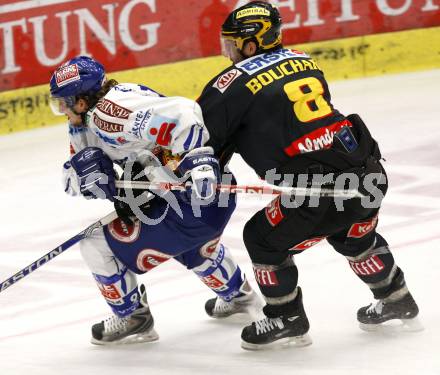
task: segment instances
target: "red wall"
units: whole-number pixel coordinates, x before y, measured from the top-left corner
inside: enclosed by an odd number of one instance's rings
[[[81,53],[88,53],[103,63],[109,72],[219,54],[219,27],[229,11],[247,2],[236,0],[33,0],[2,0],[0,4],[0,91],[46,83],[55,67],[65,60]],[[285,44],[331,39],[440,25],[440,0],[280,0],[271,2],[279,7],[285,25],[283,32]]]

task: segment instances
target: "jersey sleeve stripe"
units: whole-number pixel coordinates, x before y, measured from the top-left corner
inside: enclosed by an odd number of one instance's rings
[[[194,129],[195,125],[193,125],[190,130],[190,132],[186,140],[185,141],[183,146],[185,151],[188,151],[190,148],[193,138],[194,133]]]
[[[197,140],[195,144],[194,148],[198,148],[202,146],[201,144],[202,140],[203,133],[203,129],[199,127],[198,133],[199,132]]]

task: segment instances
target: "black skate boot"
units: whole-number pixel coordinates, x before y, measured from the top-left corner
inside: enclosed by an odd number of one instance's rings
[[[262,316],[263,302],[252,289],[245,278],[240,290],[240,295],[234,298],[230,301],[226,301],[218,297],[210,299],[205,303],[205,311],[210,317],[217,318],[224,318],[235,314],[242,313],[248,314],[254,317]]]
[[[99,323],[92,326],[92,336],[91,343],[99,345],[109,345],[126,344],[156,341],[159,337],[154,328],[154,320],[149,308],[146,296],[146,291],[144,285],[140,285],[140,304],[136,310],[128,317],[120,318],[115,315]]]
[[[309,345],[313,342],[308,334],[309,323],[303,307],[302,298],[302,292],[300,287],[297,287],[298,293],[297,297],[292,301],[285,305],[280,306],[266,305],[264,311],[267,317],[261,320],[254,322],[250,325],[245,327],[242,332],[242,348],[250,350],[257,350],[271,348],[277,346],[284,346],[291,345],[299,347]]]
[[[403,292],[406,292],[399,298],[386,298],[359,309],[357,313],[357,318],[360,324],[360,328],[366,331],[409,331],[413,332],[423,330],[423,327],[417,317],[419,311],[418,306],[406,287],[405,287]],[[389,322],[389,324],[383,324]]]

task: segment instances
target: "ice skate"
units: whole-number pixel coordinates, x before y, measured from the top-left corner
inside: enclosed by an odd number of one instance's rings
[[[357,313],[357,317],[361,329],[367,331],[374,331],[394,332],[403,331],[412,332],[424,330],[417,316],[419,311],[418,307],[411,294],[408,291],[404,296],[397,300],[380,300],[367,306],[360,308]]]
[[[205,311],[210,317],[217,318],[225,318],[232,315],[242,313],[249,314],[254,318],[262,315],[263,302],[251,288],[246,278],[239,290],[242,295],[234,298],[230,301],[226,301],[218,297],[210,299],[205,303]]]
[[[159,337],[154,328],[154,320],[151,314],[146,297],[146,293],[144,285],[140,286],[141,297],[139,306],[129,317],[120,318],[115,315],[99,323],[92,326],[92,344],[101,345],[111,345],[128,344],[146,342],[156,341]]]
[[[276,317],[267,317],[258,321],[254,322],[250,325],[244,328],[241,335],[242,341],[241,345],[243,349],[252,350],[257,350],[268,349],[278,347],[291,346],[300,347],[309,345],[313,342],[308,334],[309,327],[309,323],[302,304],[302,292],[298,286],[298,294],[295,300],[295,304],[294,309],[285,315]]]

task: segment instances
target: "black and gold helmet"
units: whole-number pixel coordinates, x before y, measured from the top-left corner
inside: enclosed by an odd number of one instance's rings
[[[278,9],[274,6],[266,2],[260,1],[253,1],[233,11],[227,18],[223,24],[221,34],[224,39],[234,40],[236,46],[238,50],[242,50],[247,41],[252,40],[257,43],[257,47],[259,52],[273,49],[281,44],[281,18]]]

